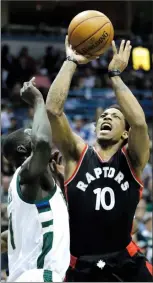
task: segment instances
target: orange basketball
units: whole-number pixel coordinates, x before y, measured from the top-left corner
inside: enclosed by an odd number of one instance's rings
[[[112,24],[108,17],[99,11],[89,10],[80,13],[73,18],[69,26],[68,30],[68,34],[69,42],[76,51],[81,54],[86,55],[96,55],[98,56],[102,54],[107,50],[111,43],[113,39],[114,35],[114,29]]]

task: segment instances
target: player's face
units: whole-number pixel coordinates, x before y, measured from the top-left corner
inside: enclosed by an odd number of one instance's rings
[[[113,142],[117,142],[121,139],[125,139],[128,137],[128,133],[125,129],[125,120],[123,115],[119,110],[114,108],[111,108],[104,111],[99,118],[97,122],[96,129],[97,140],[103,141],[112,140]]]

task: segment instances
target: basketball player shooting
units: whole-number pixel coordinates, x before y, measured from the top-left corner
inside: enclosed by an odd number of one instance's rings
[[[34,78],[29,82],[25,83],[21,91],[21,98],[34,108],[34,116],[32,129],[20,129],[7,136],[3,145],[3,155],[17,168],[10,185],[8,195],[8,214],[9,222],[8,245],[8,253],[9,273],[8,282],[63,282],[65,274],[70,262],[69,243],[69,226],[67,206],[60,188],[57,184],[61,177],[60,164],[55,164],[58,157],[56,152],[51,153],[52,147],[52,136],[51,127],[47,116],[46,109],[42,95],[35,86]],[[6,231],[3,240],[3,251],[6,251],[6,247],[7,231]]]
[[[53,132],[53,140],[61,152],[65,160],[65,188],[68,200],[70,221],[70,240],[71,262],[67,275],[67,280],[76,282],[83,281],[98,281],[147,282],[152,280],[152,267],[136,245],[132,240],[131,233],[134,214],[142,193],[143,185],[141,181],[141,175],[149,157],[149,143],[148,130],[143,110],[135,97],[122,80],[120,76],[128,64],[131,50],[130,41],[125,42],[123,39],[118,51],[114,42],[112,42],[112,46],[114,54],[108,68],[108,72],[118,103],[106,109],[97,121],[95,130],[96,138],[96,142],[95,147],[90,147],[78,136],[71,129],[67,119],[63,111],[65,102],[67,98],[72,78],[78,64],[85,64],[89,62],[88,58],[73,51],[66,37],[66,52],[67,58],[57,76],[50,88],[47,99],[47,110]]]

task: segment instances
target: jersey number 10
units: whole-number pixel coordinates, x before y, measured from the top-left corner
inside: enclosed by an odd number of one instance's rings
[[[100,210],[100,205],[101,205],[103,209],[108,210],[114,209],[113,208],[115,204],[115,195],[113,190],[109,187],[104,187],[103,189],[99,188],[96,189],[92,192],[97,195],[96,197],[96,201],[95,210]],[[110,202],[108,206],[106,203],[106,193],[109,193],[110,197]]]

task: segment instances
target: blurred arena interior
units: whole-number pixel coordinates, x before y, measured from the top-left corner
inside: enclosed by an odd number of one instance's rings
[[[85,10],[98,10],[106,14],[111,20],[114,26],[116,43],[119,45],[121,39],[130,39],[133,47],[132,54],[129,65],[123,74],[123,79],[138,99],[144,110],[149,128],[151,153],[149,162],[146,166],[143,173],[144,191],[136,212],[136,216],[138,220],[138,232],[134,235],[134,239],[148,258],[151,263],[152,261],[152,191],[152,135],[151,131],[152,117],[152,65],[153,61],[152,46],[153,39],[152,26],[152,1],[83,1],[2,1],[1,4],[2,28],[1,71],[2,69],[1,114],[1,134],[4,136],[20,127],[29,127],[32,125],[33,113],[33,109],[28,107],[20,98],[20,92],[23,82],[28,81],[31,77],[35,76],[37,85],[42,92],[45,100],[50,85],[56,76],[65,58],[64,43],[67,28],[72,18],[78,13]],[[72,128],[90,144],[94,144],[94,122],[97,116],[107,106],[115,103],[115,97],[110,84],[107,74],[107,68],[111,58],[112,52],[110,48],[103,56],[87,65],[79,67],[73,79],[68,99],[65,106],[65,110],[68,115]],[[8,226],[7,211],[7,196],[9,184],[13,173],[13,169],[9,163],[1,155],[1,231],[6,230]],[[6,274],[2,269],[1,276],[1,281],[6,281]]]

